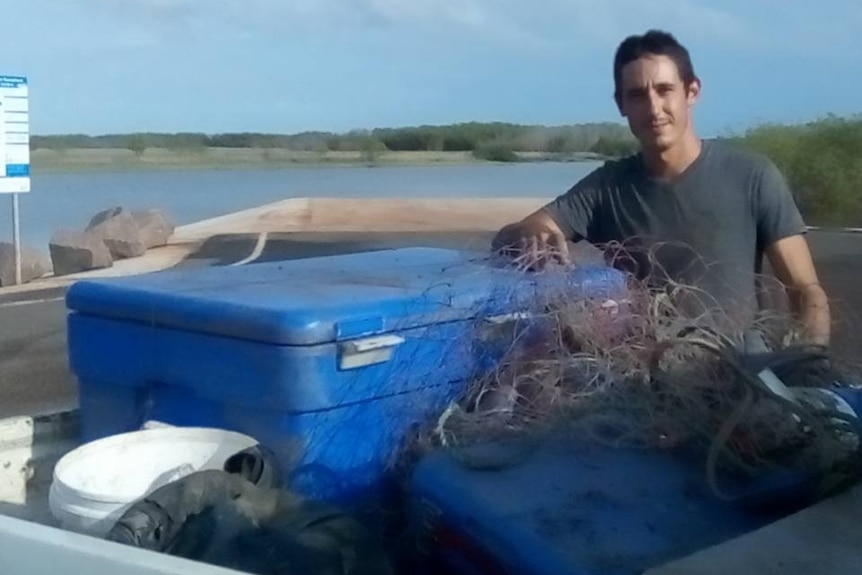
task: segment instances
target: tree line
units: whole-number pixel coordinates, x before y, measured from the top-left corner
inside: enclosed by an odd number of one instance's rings
[[[177,150],[192,150],[210,148],[276,148],[300,151],[439,151],[472,152],[485,159],[497,156],[503,157],[516,152],[541,152],[552,154],[594,153],[605,156],[624,154],[636,148],[636,143],[626,127],[616,123],[596,123],[554,127],[523,125],[499,122],[484,123],[472,122],[437,126],[422,126],[351,131],[346,133],[308,132],[293,134],[245,133],[208,134],[202,133],[143,133],[98,135],[72,134],[31,136],[31,148],[56,150],[120,148],[141,151],[150,148],[165,148]]]

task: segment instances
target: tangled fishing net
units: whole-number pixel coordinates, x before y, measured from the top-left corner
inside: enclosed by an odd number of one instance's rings
[[[736,325],[705,293],[693,287],[667,282],[660,287],[630,277],[625,296],[615,299],[572,297],[563,290],[551,290],[525,313],[484,333],[483,337],[504,339],[509,346],[493,368],[477,377],[463,397],[450,405],[436,422],[428,440],[476,469],[512,465],[547,434],[563,431],[607,447],[674,450],[689,454],[703,465],[709,485],[718,497],[727,498],[718,478],[728,476],[754,478],[776,469],[795,470],[821,477],[855,467],[862,448],[857,421],[828,390],[840,379],[825,349],[800,343],[798,327],[785,309],[766,310],[744,325]],[[501,451],[472,448],[501,445]]]

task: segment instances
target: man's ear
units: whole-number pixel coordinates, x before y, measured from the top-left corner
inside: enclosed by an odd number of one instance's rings
[[[695,78],[688,86],[687,95],[687,99],[690,106],[696,103],[700,96],[701,90],[701,83],[699,79]]]

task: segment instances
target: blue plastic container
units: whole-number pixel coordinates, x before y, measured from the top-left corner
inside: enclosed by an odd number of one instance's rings
[[[69,358],[78,381],[84,441],[131,430],[152,419],[183,426],[202,425],[236,430],[255,437],[274,451],[292,487],[305,495],[346,503],[376,489],[413,428],[433,421],[494,353],[480,335],[488,320],[531,307],[559,276],[521,273],[490,264],[468,253],[430,248],[411,248],[232,267],[169,271],[130,278],[82,281],[73,285],[67,294]],[[565,286],[585,296],[611,297],[624,287],[624,276],[608,267],[580,268],[565,276]]]
[[[418,464],[410,484],[410,522],[421,557],[417,571],[425,573],[450,573],[454,575],[641,575],[644,571],[766,525],[786,514],[778,510],[757,511],[719,501],[708,491],[702,469],[666,453],[609,449],[577,444],[575,438],[559,436],[541,445],[528,459],[507,469],[492,471],[472,471],[443,452],[431,455]]]

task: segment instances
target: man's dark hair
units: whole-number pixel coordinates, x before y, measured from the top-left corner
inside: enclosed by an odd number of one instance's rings
[[[621,102],[622,98],[621,88],[623,67],[643,56],[665,56],[673,60],[677,67],[681,78],[686,87],[697,80],[688,50],[669,33],[658,30],[649,30],[646,34],[628,36],[618,47],[614,60],[614,81],[615,85],[614,96],[618,106]]]

